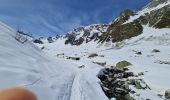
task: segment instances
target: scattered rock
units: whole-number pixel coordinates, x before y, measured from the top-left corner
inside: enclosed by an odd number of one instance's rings
[[[67,57],[67,59],[76,60],[76,61],[80,60],[80,57]]]
[[[161,51],[157,49],[153,49],[152,52],[155,53],[159,52]]]
[[[99,55],[100,57],[104,57],[104,55]]]
[[[134,81],[135,85],[134,83],[135,87],[138,89],[143,89],[142,85],[141,85],[139,80],[135,80],[135,83]]]
[[[84,68],[86,66],[84,65],[80,65],[82,66],[78,66],[78,68]]]
[[[41,49],[41,50],[45,49],[44,45]]]
[[[121,61],[117,63],[115,68],[118,70],[122,70],[121,71],[125,70],[126,67],[132,65],[130,62],[126,61]]]
[[[165,98],[169,100],[170,100],[170,89],[169,89],[165,91]]]
[[[37,39],[33,40],[34,43],[43,44],[43,43],[40,39]]]
[[[64,56],[64,53],[60,53],[62,54],[57,54],[57,56]]]
[[[142,55],[142,52],[136,52],[137,55]]]
[[[105,66],[106,64],[106,62],[92,62],[101,66]]]
[[[142,72],[140,72],[140,74],[139,72],[137,76],[141,76],[145,74]]]
[[[134,54],[141,55],[143,54],[141,53],[143,52],[134,50],[132,51],[136,53]]]
[[[155,61],[155,63],[163,64],[167,64],[170,65],[170,61]]]
[[[150,89],[150,87],[141,79],[132,79],[128,82],[131,82],[128,84],[134,85],[136,89]]]
[[[161,99],[163,96],[162,94],[157,94],[157,97],[158,95]]]
[[[94,53],[91,54],[87,57],[89,58],[93,58],[98,56],[98,54]]]
[[[116,98],[116,100],[135,100],[134,98],[130,96],[131,93],[135,94],[136,92],[128,87],[131,86],[132,86],[137,89],[150,89],[148,85],[141,79],[137,79],[138,76],[135,76],[133,72],[129,72],[128,69],[124,70],[125,67],[130,65],[132,64],[126,61],[123,61],[117,64],[118,67],[109,68],[105,68],[101,70],[100,71],[98,75],[97,75],[101,82],[100,84],[102,89],[106,95],[109,99],[114,98]],[[137,73],[140,75],[143,75],[142,71],[141,73]],[[121,63],[123,62],[123,64]]]
[[[121,97],[116,99],[118,100],[136,100],[129,95],[131,94],[128,94],[120,96]]]
[[[47,39],[48,43],[53,43],[54,42],[53,37],[48,37]]]

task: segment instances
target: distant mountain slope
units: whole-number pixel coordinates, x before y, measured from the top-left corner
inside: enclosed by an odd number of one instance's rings
[[[129,39],[129,38],[137,36],[141,34],[143,30],[142,24],[143,25],[149,25],[150,27],[161,28],[170,28],[170,1],[168,0],[152,0],[149,4],[144,7],[141,11],[135,12],[131,10],[127,10],[123,11],[117,19],[113,20],[110,24],[106,25],[93,25],[81,27],[75,29],[66,34],[66,36],[62,36],[60,37],[65,39],[63,40],[65,43],[66,44],[76,45],[80,45],[83,43],[87,43],[91,41],[95,41],[98,43],[111,42],[109,41],[115,42],[119,42],[125,39]]]

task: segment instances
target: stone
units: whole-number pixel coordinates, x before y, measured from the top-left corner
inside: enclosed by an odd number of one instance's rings
[[[118,98],[116,99],[119,100],[135,100],[129,95],[131,94],[126,94],[122,95]]]
[[[67,59],[76,60],[76,61],[80,60],[80,57],[67,57]]]
[[[128,66],[132,65],[130,62],[126,61],[121,61],[117,63],[115,69],[119,70],[124,71],[124,69]]]
[[[93,58],[99,55],[95,53],[93,53],[89,55],[88,58]]]
[[[153,49],[152,52],[156,53],[161,51],[157,49]]]
[[[170,100],[170,89],[169,89],[165,91],[165,98],[169,100]]]
[[[84,68],[86,66],[84,65],[80,65],[82,66],[78,66],[78,68]]]
[[[145,74],[142,72],[140,72],[140,74],[139,72],[137,76],[141,76]]]
[[[143,89],[143,88],[139,80],[135,80],[135,87],[138,89]]]
[[[137,55],[142,55],[142,52],[136,52]]]

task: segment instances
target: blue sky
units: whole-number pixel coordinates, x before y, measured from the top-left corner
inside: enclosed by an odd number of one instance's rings
[[[84,26],[92,24],[104,23],[108,23],[118,16],[120,12],[126,9],[139,10],[149,2],[151,0],[0,0],[0,21],[1,21],[16,29],[19,28],[27,32],[31,32],[35,36],[51,36],[57,34],[64,34],[71,30],[72,29],[79,26]]]

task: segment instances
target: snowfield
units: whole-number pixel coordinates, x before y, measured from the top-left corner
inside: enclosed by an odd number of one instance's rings
[[[144,9],[140,11],[139,10],[135,16],[131,16],[129,20],[124,23],[125,24],[132,22],[137,19],[141,16],[142,16],[153,11],[155,11],[164,7],[170,5],[170,0],[169,0],[166,2],[158,5],[158,6],[151,8],[147,8],[147,7]]]
[[[83,73],[80,71],[88,72],[89,71],[93,71],[93,69],[95,69],[93,73],[96,73],[93,75],[90,74],[90,77],[96,75],[98,70],[97,71],[95,66],[97,66],[100,70],[100,66],[96,64],[96,65],[91,65],[95,63],[92,62],[106,63],[106,67],[115,66],[117,62],[124,60],[131,62],[134,66],[130,67],[130,71],[137,73],[142,72],[144,72],[144,76],[139,77],[144,80],[150,86],[151,90],[139,90],[133,89],[139,93],[141,97],[139,97],[135,95],[132,97],[136,97],[137,100],[149,99],[154,100],[160,100],[165,98],[159,98],[158,94],[163,95],[164,95],[165,90],[169,89],[170,87],[170,80],[169,82],[170,78],[170,72],[169,74],[170,69],[170,65],[168,64],[162,64],[159,62],[163,61],[170,62],[170,30],[169,28],[159,29],[152,28],[147,25],[142,27],[144,28],[144,29],[142,34],[136,37],[116,43],[110,43],[98,44],[94,42],[85,43],[79,46],[75,46],[67,45],[64,44],[64,39],[60,38],[54,42],[52,43],[46,43],[42,45],[38,45],[41,49],[41,47],[45,47],[42,51],[46,52],[57,59],[59,58],[62,59],[67,59],[67,57],[81,57],[80,61],[77,61],[69,60],[76,64],[80,66],[84,65],[85,67],[78,72]],[[96,57],[92,58],[88,58],[89,54],[97,53],[99,55]],[[155,49],[157,49],[161,52],[151,52]],[[137,55],[136,52],[140,52],[143,54],[141,55]],[[78,90],[76,94],[79,94]],[[93,80],[92,78],[91,81]]]
[[[66,38],[62,37],[62,36],[55,40],[54,42],[50,43],[46,40],[42,40],[44,44],[35,44],[30,41],[23,43],[20,42],[15,39],[17,35],[16,31],[15,31],[6,25],[0,22],[0,89],[7,88],[15,86],[19,86],[28,88],[36,94],[39,100],[109,100],[104,93],[100,85],[100,81],[97,77],[98,73],[102,71],[100,69],[113,67],[119,62],[125,60],[133,64],[130,66],[128,71],[133,72],[137,74],[143,71],[144,75],[137,77],[145,81],[150,89],[145,90],[132,87],[129,87],[137,93],[130,95],[137,100],[165,100],[164,94],[166,90],[170,89],[170,28],[166,28],[158,29],[153,28],[148,25],[143,26],[143,32],[141,35],[125,40],[116,43],[108,42],[101,44],[97,42],[93,41],[76,46],[69,45],[71,44],[65,45]],[[126,22],[124,24],[132,22],[138,18],[146,13],[157,10],[170,4],[170,1],[169,1],[152,8],[146,8],[136,14],[138,15],[133,16]],[[99,30],[96,29],[91,26],[88,26],[84,28],[90,31],[90,37],[95,33],[103,33],[100,31],[106,31],[108,26],[103,29]],[[82,30],[74,34],[79,38],[83,36],[84,32]],[[114,98],[111,100],[115,100]],[[89,56],[94,55],[91,57]]]
[[[89,66],[93,66],[93,68],[89,70],[87,69],[82,71],[77,68],[78,66],[77,64],[67,60],[67,61],[63,59],[53,59],[55,58],[49,56],[43,52],[33,44],[29,42],[26,42],[23,44],[15,40],[16,32],[12,29],[2,23],[0,23],[0,81],[0,89],[16,86],[22,86],[27,88],[31,90],[38,96],[39,100],[107,100],[107,98],[102,91],[99,84],[97,82],[99,81],[96,76],[96,73],[100,70],[100,66],[89,64]]]

